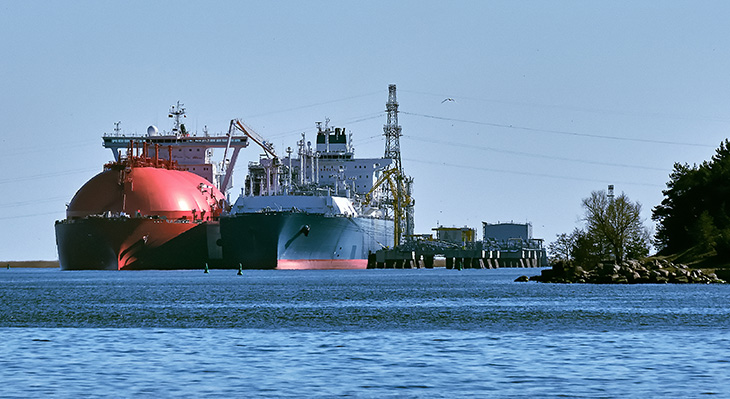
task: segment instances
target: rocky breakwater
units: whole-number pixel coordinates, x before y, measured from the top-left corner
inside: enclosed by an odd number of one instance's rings
[[[637,284],[644,283],[657,284],[670,283],[674,284],[681,283],[697,283],[701,284],[720,283],[727,283],[712,272],[706,272],[699,269],[694,269],[682,264],[675,264],[666,260],[656,259],[648,259],[642,262],[635,260],[628,260],[621,263],[605,263],[599,264],[594,267],[584,267],[564,262],[558,262],[550,269],[543,270],[541,275],[529,277],[523,276],[514,281],[532,281],[556,283],[622,284]]]

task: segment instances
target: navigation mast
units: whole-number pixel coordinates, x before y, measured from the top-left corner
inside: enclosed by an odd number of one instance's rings
[[[188,134],[184,124],[181,123],[180,118],[186,118],[184,104],[182,104],[178,100],[176,105],[171,106],[168,117],[174,119],[174,123],[172,133],[179,138],[188,136]]]

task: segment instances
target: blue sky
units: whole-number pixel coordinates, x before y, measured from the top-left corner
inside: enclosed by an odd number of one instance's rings
[[[436,225],[481,227],[481,221],[531,221],[535,236],[549,241],[579,225],[582,198],[611,184],[642,204],[648,226],[651,208],[659,203],[673,162],[699,163],[711,156],[730,126],[730,3],[719,1],[481,1],[465,2],[417,1],[209,2],[4,1],[0,3],[0,145],[0,260],[57,259],[53,221],[64,218],[66,205],[78,189],[111,159],[111,152],[102,148],[100,136],[120,120],[125,133],[144,133],[150,124],[170,130],[167,109],[179,99],[188,108],[188,129],[224,133],[231,118],[241,118],[281,150],[295,143],[302,131],[313,137],[315,122],[326,118],[352,132],[357,156],[376,157],[384,153],[382,130],[388,83],[397,83],[403,133],[401,144],[404,169],[415,178],[416,232],[427,233]],[[240,189],[247,161],[257,159],[259,150],[252,147],[242,153],[235,178],[234,197]]]

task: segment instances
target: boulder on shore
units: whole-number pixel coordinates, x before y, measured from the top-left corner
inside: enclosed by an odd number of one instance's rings
[[[561,261],[555,263],[551,269],[544,269],[540,275],[530,277],[529,281],[560,283],[622,284],[628,284],[651,283],[655,284],[672,283],[694,283],[705,284],[726,282],[713,273],[706,273],[699,269],[692,269],[682,264],[675,264],[666,260],[658,259],[648,259],[643,261],[627,260],[620,263],[602,263],[592,267],[580,266]]]

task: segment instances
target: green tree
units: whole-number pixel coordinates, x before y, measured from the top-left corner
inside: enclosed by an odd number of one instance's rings
[[[609,258],[606,243],[598,235],[593,232],[576,229],[573,233],[575,244],[572,254],[573,258],[577,264],[584,265],[593,265]]]
[[[652,217],[657,223],[656,243],[658,248],[666,253],[677,253],[693,247],[716,250],[718,254],[730,254],[730,142],[724,140],[711,159],[699,165],[675,164],[666,188],[663,192],[665,197],[660,204],[653,209]]]

